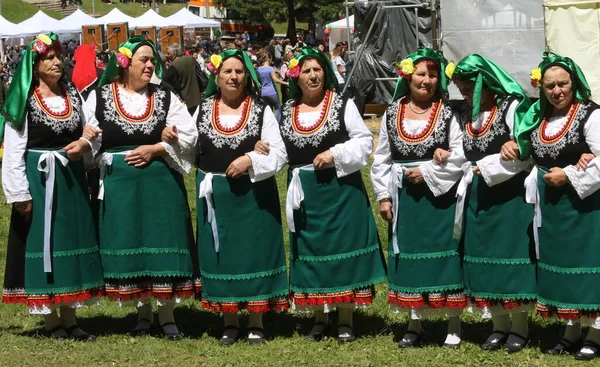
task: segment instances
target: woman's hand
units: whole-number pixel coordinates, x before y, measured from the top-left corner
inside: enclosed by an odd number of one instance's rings
[[[473,173],[476,175],[481,176],[481,172],[478,166],[474,166],[476,167],[473,167]]]
[[[424,182],[424,179],[421,172],[419,168],[408,168],[404,173],[405,177],[407,177],[408,181],[411,183],[415,184],[419,184]]]
[[[519,152],[518,145],[513,141],[508,141],[502,146],[500,154],[502,160],[506,161],[511,160],[517,160],[519,157]]]
[[[434,153],[433,158],[433,160],[434,164],[439,165],[447,161],[447,159],[451,156],[451,152],[440,148],[437,148]]]
[[[149,164],[158,153],[157,145],[142,145],[133,150],[125,157],[125,161],[130,165],[132,165],[138,168],[143,167]]]
[[[546,173],[543,177],[544,180],[549,186],[558,187],[565,185],[569,181],[567,176],[561,168],[557,167],[552,167],[549,173]]]
[[[28,200],[28,201],[19,202],[15,202],[13,205],[16,211],[23,216],[26,221],[29,221],[31,217],[32,207],[32,200]]]
[[[319,154],[314,158],[313,163],[314,167],[318,170],[326,169],[327,168],[334,163],[333,154],[329,149]]]
[[[269,142],[260,140],[255,144],[254,151],[257,153],[263,155],[269,155],[270,151]]]
[[[582,154],[577,164],[576,163],[576,168],[585,170],[586,169],[589,162],[595,158],[595,155],[591,153],[585,153],[583,154]]]
[[[78,140],[72,142],[63,148],[67,154],[68,159],[72,161],[77,161],[81,159],[82,153],[88,151],[90,148],[88,142],[84,140]]]
[[[246,155],[242,155],[244,156],[239,157],[232,162],[228,167],[225,172],[226,176],[233,178],[238,178],[245,174],[252,165],[252,160]]]
[[[166,143],[174,143],[178,141],[177,129],[176,126],[169,126],[164,128],[161,134],[161,140]]]
[[[381,199],[379,203],[379,211],[382,218],[386,221],[391,223],[393,219],[392,207],[392,203],[390,199]]]
[[[88,125],[83,128],[82,138],[83,138],[91,142],[92,141],[96,140],[100,133],[102,133],[102,130],[90,125]]]

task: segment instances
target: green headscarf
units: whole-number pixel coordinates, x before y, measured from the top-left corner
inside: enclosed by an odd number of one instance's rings
[[[26,110],[26,105],[33,78],[33,66],[39,54],[33,49],[36,42],[41,42],[41,38],[49,39],[52,42],[60,40],[56,34],[51,32],[47,34],[37,36],[28,46],[16,70],[1,111],[0,114],[0,143],[3,139],[4,135],[5,123],[9,123],[13,127],[20,131],[23,127]],[[52,49],[52,44],[45,46]]]
[[[411,58],[413,64],[417,64],[419,61],[426,60],[430,60],[436,63],[440,67],[440,71],[436,90],[441,92],[442,98],[447,99],[448,95],[447,87],[448,85],[448,79],[445,71],[448,64],[448,62],[441,51],[434,50],[429,48],[419,47],[416,52],[415,52],[407,56],[404,60]],[[399,77],[392,100],[394,101],[409,94],[410,90],[409,81],[403,77]]]
[[[500,67],[491,61],[477,54],[471,54],[466,57],[457,64],[452,77],[458,76],[462,79],[466,79],[475,83],[472,105],[472,118],[474,122],[477,119],[480,111],[482,88],[485,87],[497,94],[496,104],[498,104],[507,96],[513,96],[517,98],[519,102],[515,111],[514,121],[516,125],[521,121],[531,104],[529,99],[523,89],[516,80]]]
[[[261,85],[251,60],[247,53],[238,49],[233,50],[226,50],[218,55],[221,59],[220,65],[216,69],[218,70],[222,65],[225,60],[231,57],[235,57],[241,61],[246,71],[250,76],[247,83],[247,90],[252,96],[256,96],[257,91]],[[218,91],[216,80],[216,74],[211,74],[204,94],[205,98],[215,95]]]
[[[531,133],[541,122],[548,107],[549,101],[540,87],[540,99],[530,107],[523,119],[515,122],[515,135],[519,149],[521,159],[525,159],[529,157],[531,152],[531,144],[530,137]],[[542,56],[542,61],[539,65],[540,73],[542,76],[547,69],[552,66],[559,66],[566,70],[570,74],[572,83],[572,89],[574,93],[574,99],[580,102],[588,100],[591,95],[591,91],[584,75],[579,66],[571,59],[567,57],[563,57],[552,52],[544,52]]]
[[[325,82],[324,87],[335,92],[338,88],[338,82],[330,58],[322,52],[312,47],[305,47],[301,49],[300,53],[293,58],[290,62],[291,64],[292,60],[298,60],[298,68],[300,68],[303,58],[309,57],[318,59],[325,68]],[[298,78],[289,76],[289,82],[288,99],[293,99],[301,96],[302,93],[296,82]]]
[[[117,62],[117,58],[116,54],[119,53],[119,49],[124,48],[130,50],[132,57],[138,49],[143,46],[148,46],[152,49],[154,56],[155,73],[160,79],[162,76],[163,68],[163,64],[159,54],[156,49],[154,44],[151,40],[146,40],[145,36],[140,35],[131,37],[125,42],[121,43],[116,51],[112,53],[104,72],[99,82],[98,87],[111,83],[115,77],[119,75],[120,66]]]

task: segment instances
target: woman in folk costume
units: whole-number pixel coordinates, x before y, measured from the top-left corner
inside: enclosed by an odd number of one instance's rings
[[[288,308],[288,284],[278,191],[274,175],[286,163],[283,143],[279,134],[277,122],[271,110],[256,94],[260,84],[250,58],[242,50],[227,50],[220,54],[211,56],[208,66],[212,73],[197,116],[197,126],[199,134],[196,162],[198,168],[197,181],[199,189],[197,222],[198,226],[197,244],[202,271],[203,307],[215,312],[223,312],[225,326],[220,345],[231,345],[240,338],[238,312],[245,309],[249,312],[248,339],[249,344],[260,344],[266,341],[261,317],[264,311],[280,311]],[[253,152],[255,144],[260,140],[268,142],[273,153],[267,156]]]
[[[462,175],[461,165],[465,162],[462,146],[462,136],[456,115],[447,103],[447,61],[440,51],[420,47],[417,51],[400,62],[399,78],[392,103],[388,108],[381,123],[379,142],[375,154],[371,175],[376,197],[380,204],[379,210],[383,219],[389,222],[388,274],[390,307],[395,312],[409,312],[408,330],[397,346],[404,348],[411,347],[420,343],[422,332],[421,319],[434,315],[441,315],[448,318],[448,333],[443,346],[456,348],[461,342],[460,314],[466,306],[466,298],[463,289],[461,261],[458,249],[458,240],[452,237],[456,202],[455,196],[457,183]],[[444,156],[445,151],[452,151],[448,158]]]
[[[56,34],[40,35],[29,45],[17,70],[0,117],[0,141],[4,130],[6,147],[2,172],[3,189],[8,203],[13,203],[9,233],[3,302],[27,304],[31,313],[44,315],[46,329],[53,338],[72,338],[85,341],[94,340],[94,336],[83,331],[75,323],[75,309],[87,302],[97,302],[97,298],[103,295],[104,283],[94,223],[88,196],[82,152],[96,151],[98,147],[81,138],[85,125],[97,124],[92,111],[88,111],[74,85],[63,78],[61,60],[61,47]]]
[[[531,229],[532,207],[525,202],[524,180],[527,174],[524,170],[530,165],[530,161],[504,161],[499,158],[502,145],[514,139],[514,127],[523,117],[530,105],[529,99],[519,84],[499,66],[480,55],[472,54],[460,61],[453,73],[452,79],[470,107],[463,122],[463,145],[465,157],[469,162],[463,165],[464,176],[459,187],[455,234],[458,239],[462,234],[464,252],[463,265],[465,290],[474,309],[493,321],[493,332],[482,346],[483,350],[496,350],[502,348],[511,353],[520,351],[528,342],[528,314],[536,298],[536,270]]]
[[[367,165],[372,146],[372,135],[366,127],[353,101],[336,92],[337,82],[331,63],[327,55],[312,48],[304,48],[291,62],[288,70],[290,99],[283,107],[280,128],[290,166],[286,207],[287,221],[290,232],[290,283],[293,306],[297,311],[315,312],[315,323],[308,337],[316,341],[323,336],[328,323],[328,314],[334,307],[339,311],[338,340],[343,343],[355,340],[352,321],[353,309],[371,304],[375,295],[374,285],[385,280],[385,265],[373,214],[359,170]]]
[[[566,331],[560,342],[546,353],[557,354],[565,352],[575,352],[581,345],[581,322],[590,326],[587,338],[574,357],[587,360],[600,356],[600,294],[597,290],[600,279],[600,259],[598,252],[600,233],[596,230],[600,217],[600,158],[595,158],[583,169],[577,167],[581,155],[591,153],[597,157],[600,155],[600,106],[590,100],[590,90],[582,71],[573,60],[546,51],[538,69],[532,71],[532,78],[540,88],[540,100],[529,109],[524,119],[516,125],[515,132],[517,142],[506,143],[502,150],[505,159],[525,158],[532,157],[536,165],[525,182],[527,201],[534,204],[534,232],[538,257],[538,313],[545,317],[555,317],[567,321]]]
[[[97,89],[89,95],[87,102],[94,110],[101,132],[102,153],[96,159],[100,173],[99,238],[107,296],[122,301],[132,301],[138,310],[138,324],[131,334],[142,335],[148,333],[153,321],[152,300],[156,299],[158,306],[158,321],[166,338],[177,341],[181,336],[174,322],[173,312],[174,304],[182,297],[192,297],[200,285],[195,282],[197,267],[194,263],[196,257],[190,216],[182,174],[191,169],[197,134],[192,118],[183,104],[175,95],[159,86],[149,83],[153,73],[161,76],[162,64],[154,45],[142,36],[136,36],[121,44],[117,53],[112,55]],[[161,133],[166,126],[176,126],[178,140],[172,143],[161,142]]]

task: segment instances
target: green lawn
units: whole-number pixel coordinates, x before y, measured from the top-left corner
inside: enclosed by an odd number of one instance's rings
[[[9,21],[14,23],[18,23],[30,18],[40,9],[34,5],[24,2],[20,0],[1,0],[2,8],[2,16]],[[57,19],[62,19],[62,15],[60,13],[53,11],[44,10],[45,13],[50,16]]]
[[[89,344],[70,341],[59,341],[37,336],[43,326],[41,317],[27,314],[25,307],[17,305],[0,305],[0,361],[0,365],[37,366],[278,366],[458,366],[564,366],[577,364],[572,357],[549,357],[540,352],[540,344],[545,348],[552,346],[560,338],[562,329],[558,323],[548,324],[536,316],[531,323],[531,347],[518,354],[510,356],[503,352],[484,352],[478,347],[491,331],[491,323],[482,321],[468,314],[463,316],[465,341],[458,350],[449,350],[439,347],[445,336],[445,326],[443,322],[429,321],[424,323],[426,343],[424,347],[407,350],[397,349],[396,343],[406,329],[406,316],[391,315],[388,310],[385,285],[379,285],[373,308],[357,311],[355,325],[359,340],[348,345],[339,345],[332,337],[314,344],[303,337],[310,330],[311,321],[308,317],[287,313],[267,315],[265,319],[266,331],[273,339],[263,346],[249,346],[242,342],[230,348],[220,347],[218,341],[222,326],[220,317],[200,309],[199,302],[183,301],[175,311],[177,322],[186,338],[178,342],[170,342],[157,337],[129,338],[125,333],[135,325],[134,308],[119,308],[116,303],[104,300],[101,306],[85,308],[79,312],[82,328],[98,335],[97,341]],[[0,268],[4,268],[10,209],[0,191]],[[195,219],[195,200],[194,177],[191,173],[186,179],[192,215]],[[282,204],[285,199],[286,172],[277,175]],[[382,240],[387,238],[386,226],[377,214],[378,229]],[[368,179],[368,168],[362,172],[372,199],[372,189]]]

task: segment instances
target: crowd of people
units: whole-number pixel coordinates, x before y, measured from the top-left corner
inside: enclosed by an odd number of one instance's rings
[[[598,220],[600,131],[598,105],[590,100],[590,90],[582,71],[571,59],[547,51],[531,76],[541,98],[533,104],[510,74],[490,60],[473,53],[456,64],[447,62],[442,52],[422,47],[398,62],[399,76],[394,96],[383,117],[377,147],[353,100],[343,93],[344,43],[328,54],[315,47],[283,49],[280,68],[268,48],[256,56],[237,47],[210,54],[186,55],[175,45],[167,49],[167,69],[155,45],[141,36],[132,37],[111,54],[100,74],[93,46],[81,45],[75,52],[75,66],[70,80],[63,71],[62,48],[56,34],[40,35],[26,47],[3,106],[0,129],[6,143],[1,182],[8,202],[13,204],[9,234],[3,302],[25,304],[31,313],[43,315],[48,336],[89,341],[96,338],[76,325],[75,309],[105,297],[136,308],[138,317],[130,335],[147,335],[154,322],[153,302],[158,305],[158,322],[166,339],[181,339],[173,314],[176,303],[184,297],[197,297],[203,308],[223,315],[222,345],[232,345],[245,336],[249,344],[264,344],[263,312],[292,310],[314,314],[314,324],[307,337],[318,342],[328,332],[330,312],[338,310],[337,339],[341,344],[355,341],[353,311],[373,304],[376,285],[387,281],[390,311],[409,314],[408,329],[397,345],[402,348],[416,347],[423,339],[421,320],[433,316],[449,320],[444,347],[458,348],[464,337],[459,316],[472,311],[492,320],[493,328],[482,349],[520,352],[529,342],[529,312],[567,321],[564,336],[547,354],[575,353],[575,358],[587,360],[600,356],[600,293],[593,291],[600,273],[595,247],[599,234],[591,229]],[[370,175],[381,217],[389,223],[387,262],[361,173],[375,153]],[[196,233],[194,237],[183,177],[196,167]],[[461,115],[449,104],[447,86],[454,82],[470,107]],[[275,174],[287,166],[288,182],[283,219]],[[284,248],[282,220],[289,230],[289,255]],[[245,309],[250,315],[243,334],[238,315]],[[274,85],[279,83],[286,94],[280,104]],[[583,339],[582,326],[591,327]]]

